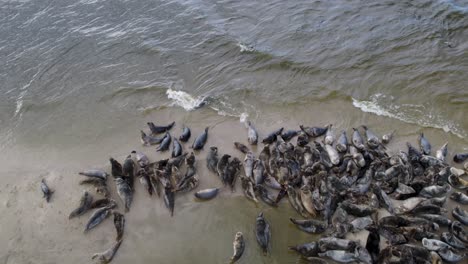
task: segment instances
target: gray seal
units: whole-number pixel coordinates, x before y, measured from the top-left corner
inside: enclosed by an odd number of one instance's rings
[[[233,255],[231,258],[231,263],[233,263],[240,259],[243,253],[245,248],[245,244],[244,239],[242,232],[237,232],[235,235],[234,241],[233,244]]]
[[[191,135],[191,132],[189,128],[185,126],[184,126],[182,130],[183,130],[181,136],[180,135],[179,140],[183,142],[187,142],[189,139]]]
[[[207,189],[201,190],[199,191],[194,194],[196,198],[203,200],[209,200],[214,198],[218,194],[219,190],[218,188],[209,188],[211,189]]]
[[[193,143],[192,148],[195,150],[199,150],[203,149],[203,148],[206,143],[208,136],[208,127],[206,127],[203,133],[196,138]]]
[[[157,126],[152,122],[148,122],[147,124],[153,134],[158,134],[163,133],[168,131],[174,126],[175,122],[173,122],[166,126]]]
[[[50,201],[50,197],[51,197],[53,193],[54,192],[50,190],[50,189],[46,183],[44,179],[42,179],[41,182],[41,189],[43,193],[43,197],[46,199],[47,203]]]
[[[264,217],[263,212],[261,212],[256,219],[255,230],[256,238],[258,243],[262,249],[263,253],[266,255],[268,252],[269,245],[271,237],[270,225],[269,224]]]
[[[82,215],[88,211],[91,207],[91,205],[93,201],[93,197],[86,191],[84,191],[82,196],[80,199],[80,203],[78,207],[70,213],[69,218],[70,219]]]

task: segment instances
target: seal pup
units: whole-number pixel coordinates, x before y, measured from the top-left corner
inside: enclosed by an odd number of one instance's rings
[[[41,189],[43,193],[43,197],[46,199],[47,203],[50,201],[50,197],[51,197],[53,193],[54,192],[50,190],[50,189],[46,183],[44,179],[42,179],[41,182]]]
[[[237,232],[235,235],[234,241],[233,244],[233,255],[231,258],[231,263],[233,263],[240,259],[243,253],[245,248],[245,244],[244,239],[242,232]]]
[[[83,191],[83,193],[80,199],[80,201],[79,206],[70,213],[69,218],[70,219],[74,218],[74,217],[82,215],[89,210],[93,201],[93,197],[87,191]]]
[[[122,240],[120,240],[116,242],[112,247],[105,251],[100,253],[95,253],[92,257],[93,260],[96,259],[102,264],[110,263],[115,255],[120,246],[122,242]]]
[[[180,137],[179,138],[180,141],[183,142],[187,142],[189,139],[191,135],[191,133],[190,129],[186,126],[184,125],[182,129],[182,133]]]
[[[166,132],[170,130],[175,124],[175,122],[173,122],[166,126],[157,126],[152,122],[147,122],[147,124],[153,134],[158,134]]]
[[[118,212],[114,211],[113,213],[114,217],[114,225],[116,229],[116,241],[118,241],[122,240],[123,236],[125,223],[125,219],[124,215]]]
[[[208,127],[206,127],[203,133],[196,138],[193,143],[192,148],[195,150],[199,150],[203,149],[204,146],[207,140],[208,136]]]
[[[248,130],[248,140],[249,144],[254,145],[256,145],[258,141],[258,134],[255,128],[251,123],[252,122],[248,121],[245,123]]]
[[[264,216],[263,212],[261,212],[256,219],[255,230],[256,238],[258,243],[262,249],[265,256],[268,252],[268,250],[271,237],[270,226],[269,224],[264,217]]]

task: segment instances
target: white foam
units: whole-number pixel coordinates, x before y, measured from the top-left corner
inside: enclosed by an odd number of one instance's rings
[[[240,41],[237,45],[239,46],[241,54],[243,52],[251,52],[255,51],[254,47],[244,43],[240,43]]]
[[[241,113],[240,117],[240,121],[241,123],[245,123],[246,122],[249,115],[248,114],[244,112],[245,113]]]
[[[173,101],[171,105],[176,105],[181,107],[188,111],[191,111],[195,109],[200,107],[204,102],[205,97],[202,96],[200,97],[195,98],[191,95],[183,91],[168,89],[166,92],[167,97]]]
[[[388,96],[381,94],[375,94],[367,101],[362,101],[352,98],[352,102],[354,106],[360,109],[364,112],[372,113],[380,116],[384,116],[397,119],[404,122],[419,125],[423,127],[430,127],[444,130],[445,132],[449,132],[461,138],[466,138],[466,132],[457,125],[450,121],[426,109],[426,107],[422,105],[413,105],[409,104],[399,105],[393,103],[393,97]]]

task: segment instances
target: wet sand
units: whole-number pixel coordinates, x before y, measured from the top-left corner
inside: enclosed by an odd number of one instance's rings
[[[77,205],[83,189],[90,190],[95,198],[99,198],[92,188],[77,184],[84,177],[77,174],[79,170],[90,168],[101,168],[110,172],[109,156],[121,161],[132,150],[142,150],[153,161],[170,156],[170,151],[156,154],[155,147],[143,147],[140,142],[139,129],[147,130],[146,121],[164,124],[176,121],[176,126],[170,131],[173,136],[180,136],[182,124],[189,126],[192,131],[192,139],[183,146],[185,151],[190,151],[191,142],[206,126],[210,127],[208,141],[205,147],[218,146],[220,155],[226,153],[243,159],[243,155],[232,146],[234,141],[246,143],[246,130],[237,117],[221,116],[209,108],[188,112],[180,108],[165,108],[140,115],[123,114],[110,126],[99,126],[97,121],[90,128],[83,123],[77,124],[78,128],[64,127],[52,136],[30,134],[27,144],[19,141],[5,156],[0,167],[3,182],[0,187],[0,221],[2,225],[0,232],[0,263],[89,263],[93,253],[104,251],[112,245],[115,235],[112,217],[85,235],[83,230],[90,213],[68,221],[68,215]],[[174,217],[170,217],[162,198],[150,197],[136,180],[136,191],[130,212],[125,214],[126,222],[123,242],[112,263],[227,263],[232,253],[232,241],[237,231],[243,231],[246,241],[246,251],[238,263],[301,263],[298,255],[288,251],[287,246],[313,241],[319,237],[307,234],[295,228],[289,221],[289,217],[300,217],[291,207],[287,199],[283,200],[278,208],[272,208],[260,202],[258,206],[244,197],[238,180],[235,193],[224,187],[216,199],[204,202],[196,201],[192,192],[176,195]],[[271,131],[280,127],[297,128],[299,124],[318,125],[334,124],[336,133],[345,128],[351,136],[351,127],[366,124],[379,135],[396,129],[397,133],[389,146],[390,150],[406,149],[405,142],[409,141],[416,145],[417,134],[422,130],[432,143],[434,153],[444,142],[449,141],[449,159],[454,152],[467,150],[467,141],[437,129],[425,129],[392,119],[361,112],[347,103],[337,100],[306,105],[286,106],[280,108],[264,108],[252,120],[259,132],[261,138]],[[253,230],[256,216],[262,210],[272,227],[272,250],[269,256],[263,256],[256,242]],[[200,151],[196,156],[197,174],[201,180],[198,189],[223,186],[221,181],[206,169],[206,151]],[[43,199],[39,184],[43,177],[54,192],[50,204]],[[122,205],[112,188],[112,195],[119,203],[119,211]],[[112,177],[107,181],[113,189]],[[252,148],[258,153],[261,146]]]

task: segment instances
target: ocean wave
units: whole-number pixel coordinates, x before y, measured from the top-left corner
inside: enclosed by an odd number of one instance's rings
[[[167,97],[172,100],[172,105],[177,105],[183,108],[188,111],[191,111],[201,107],[201,106],[205,105],[205,101],[206,97],[205,96],[195,97],[183,91],[177,90],[168,89],[166,92]]]
[[[223,116],[238,117],[241,123],[244,123],[247,119],[249,115],[246,111],[241,111],[236,107],[235,107],[226,100],[219,98],[216,99],[212,97],[205,96],[201,96],[195,97],[188,93],[183,91],[177,90],[168,89],[166,92],[167,97],[171,100],[170,106],[177,106],[181,107],[187,111],[192,111],[201,107],[206,106],[213,110],[217,112],[217,114]]]
[[[245,43],[243,43],[239,42],[237,45],[240,49],[240,51],[241,53],[246,52],[254,52],[255,50],[256,49],[252,46]]]
[[[434,114],[431,110],[428,110],[426,106],[422,105],[405,104],[399,105],[394,103],[394,98],[391,96],[387,96],[379,93],[371,96],[370,100],[359,100],[352,98],[353,105],[365,112],[397,119],[404,122],[419,125],[423,127],[428,127],[440,129],[453,134],[463,139],[466,137],[466,132],[458,125],[451,121],[444,118],[438,114]]]

